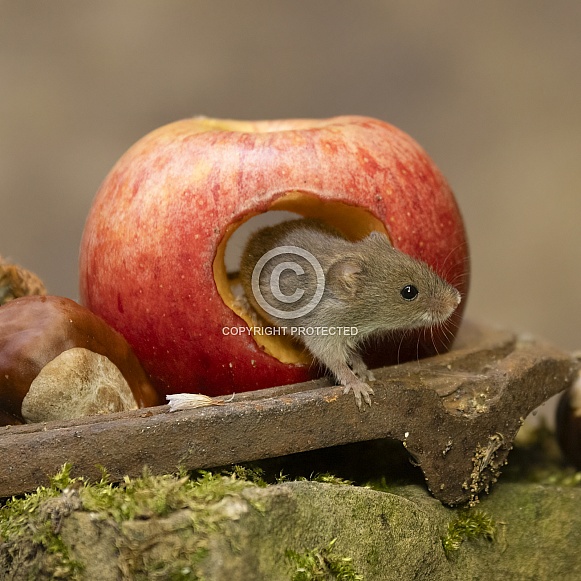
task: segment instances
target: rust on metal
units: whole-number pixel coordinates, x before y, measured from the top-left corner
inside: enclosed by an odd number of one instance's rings
[[[0,427],[0,497],[18,494],[48,483],[48,475],[56,473],[65,461],[73,464],[73,474],[98,479],[103,465],[114,480],[140,475],[145,465],[153,474],[175,472],[179,465],[187,469],[209,468],[274,457],[360,441],[388,438],[401,441],[415,462],[421,467],[432,494],[446,504],[465,503],[496,480],[524,416],[550,397],[569,386],[579,363],[563,352],[533,340],[524,340],[511,333],[466,325],[454,349],[447,354],[377,370],[372,404],[359,412],[351,395],[342,395],[342,389],[322,380],[217,398],[225,404],[172,413],[164,406],[58,423]]]

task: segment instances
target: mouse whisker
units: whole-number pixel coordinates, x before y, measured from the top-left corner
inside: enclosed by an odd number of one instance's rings
[[[460,325],[460,321],[456,320],[449,319],[446,323],[446,331],[447,331],[449,335],[449,339],[450,343],[454,340],[457,331]]]
[[[459,249],[467,246],[467,242],[463,241],[450,250],[444,259],[444,260],[441,264],[442,270],[446,264],[452,255],[454,255]]]
[[[452,255],[460,248],[468,245],[464,242],[459,244],[448,253],[441,265],[437,270],[442,274],[442,278],[450,282],[454,286],[455,286],[469,276],[467,269],[465,266],[469,259],[467,254],[462,260],[460,265],[459,265],[457,261],[453,262],[449,261]],[[458,275],[450,279],[450,273],[454,271],[459,266],[462,266]]]
[[[418,363],[419,365],[420,355],[419,357],[420,349],[420,335],[418,332],[418,335],[416,345],[416,360]],[[424,342],[425,340],[425,327],[424,329],[423,327],[422,332],[424,336]]]
[[[408,330],[404,330],[401,334],[397,352],[397,364],[399,365],[401,361],[400,358],[402,343],[403,345],[404,340],[408,334]]]
[[[437,355],[441,354],[440,353],[437,346],[434,334],[434,328],[433,324],[430,328],[430,334],[432,339],[432,343],[436,352]]]
[[[469,281],[469,273],[465,272],[458,274],[454,277],[449,280],[448,282],[454,287],[458,289],[459,286],[464,284],[468,279]]]
[[[448,320],[442,323],[439,327],[446,343],[450,341],[452,337],[451,336],[447,324],[448,326]]]

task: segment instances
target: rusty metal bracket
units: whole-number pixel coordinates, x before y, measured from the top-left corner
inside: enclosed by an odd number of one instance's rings
[[[510,332],[494,330],[465,323],[452,352],[431,358],[376,370],[372,405],[359,412],[352,397],[324,379],[235,395],[232,399],[216,397],[225,404],[170,413],[167,406],[64,422],[0,427],[0,498],[29,491],[44,483],[66,462],[73,463],[73,474],[99,479],[99,466],[105,466],[113,480],[121,480],[124,475],[139,476],[146,464],[152,473],[175,472],[179,464],[187,469],[207,468],[268,458],[360,441],[390,438],[401,442],[422,470],[432,494],[447,505],[467,502],[496,480],[524,417],[549,397],[568,387],[580,364],[567,354],[538,341],[523,339]]]

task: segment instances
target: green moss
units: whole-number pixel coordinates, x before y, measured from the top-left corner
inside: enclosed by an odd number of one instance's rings
[[[208,550],[204,547],[200,547],[191,554],[184,558],[178,559],[169,563],[165,561],[150,563],[146,570],[138,571],[132,571],[133,578],[137,581],[203,581],[203,578],[199,575],[198,570],[199,565],[208,554]]]
[[[366,487],[381,492],[393,493],[397,486],[396,482],[390,481],[388,482],[387,478],[383,475],[366,483]]]
[[[117,485],[102,481],[95,485],[84,485],[80,494],[84,510],[106,514],[118,522],[133,519],[143,519],[155,516],[162,517],[182,508],[199,509],[222,500],[226,496],[236,494],[253,484],[246,480],[241,479],[234,473],[227,475],[215,474],[211,472],[201,471],[193,478],[186,474],[153,476],[145,472],[141,478],[132,479],[126,476],[121,484]]]
[[[81,477],[74,478],[70,476],[72,465],[64,464],[61,470],[51,478],[48,487],[40,487],[33,493],[7,500],[0,508],[0,535],[5,539],[16,538],[26,531],[28,522],[48,499],[61,495],[65,490],[74,489],[78,492],[83,510],[105,513],[117,522],[132,519],[166,515],[181,508],[193,508],[218,502],[227,496],[237,494],[249,486],[257,485],[266,486],[258,473],[241,467],[234,467],[230,473],[217,474],[209,471],[198,471],[191,474],[184,472],[174,475],[154,476],[145,471],[142,477],[133,479],[127,476],[120,484],[110,483],[108,474],[103,470],[101,480],[95,483],[90,483]]]
[[[255,463],[231,466],[226,468],[223,467],[217,470],[224,475],[234,475],[239,478],[251,482],[260,487],[265,487],[274,484],[279,484],[291,481],[307,481],[343,485],[352,485],[354,482],[345,478],[340,477],[328,471],[317,472],[312,470],[310,466],[302,466],[300,470],[296,468],[289,473],[284,470],[275,470],[267,459],[259,464]]]
[[[567,467],[560,470],[542,476],[538,478],[537,483],[554,486],[573,487],[577,487],[581,486],[581,473],[571,467]]]
[[[321,548],[317,548],[300,553],[290,550],[286,550],[286,557],[291,563],[294,569],[291,579],[293,581],[363,581],[363,576],[356,574],[351,557],[343,557],[333,554],[334,545],[337,539],[335,538],[325,547]]]
[[[145,471],[141,478],[126,478],[119,484],[111,483],[105,469],[99,482],[90,483],[83,478],[71,478],[71,464],[65,464],[59,472],[50,479],[50,484],[20,498],[8,499],[0,509],[0,542],[5,543],[0,558],[0,576],[19,562],[25,562],[31,578],[79,579],[83,569],[82,564],[70,558],[68,551],[59,534],[63,518],[76,510],[98,513],[101,518],[110,518],[119,523],[135,519],[144,520],[154,517],[164,517],[180,509],[192,509],[192,526],[196,531],[196,542],[189,554],[177,556],[171,563],[147,563],[140,550],[133,573],[136,579],[198,579],[196,568],[206,554],[205,533],[217,524],[222,517],[218,514],[210,514],[211,507],[227,496],[236,496],[244,489],[255,485],[250,479],[261,484],[259,473],[236,467],[228,475],[202,471],[191,474],[184,472],[174,475],[154,476]]]
[[[460,510],[456,516],[448,525],[447,533],[442,539],[442,544],[447,557],[451,558],[455,552],[459,549],[462,543],[467,540],[472,540],[480,538],[490,541],[494,540],[496,532],[496,523],[489,515],[482,510],[473,510]]]
[[[231,469],[221,472],[225,475],[234,475],[239,479],[248,481],[260,487],[266,487],[269,483],[267,482],[264,469],[253,465],[234,465]]]
[[[330,484],[337,485],[353,485],[352,481],[339,477],[329,473],[319,473],[313,474],[308,478],[304,477],[298,477],[294,480],[299,481],[307,481]],[[280,480],[283,481],[283,479]]]
[[[50,501],[62,495],[77,480],[70,477],[71,465],[65,464],[59,473],[52,477],[48,487],[40,487],[33,493],[20,498],[14,497],[6,501],[0,509],[0,540],[6,545],[1,565],[27,560],[32,563],[31,578],[40,577],[49,568],[53,579],[79,579],[83,569],[82,564],[70,558],[68,550],[58,534],[61,519],[66,515],[69,508],[66,502],[61,505],[55,504],[51,505]],[[46,553],[46,559],[36,559],[37,555]]]

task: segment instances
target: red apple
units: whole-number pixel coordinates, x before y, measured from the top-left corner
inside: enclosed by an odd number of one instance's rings
[[[306,380],[321,372],[303,353],[278,338],[231,334],[229,328],[245,327],[251,318],[234,299],[224,264],[226,240],[246,219],[269,210],[289,210],[306,216],[322,218],[355,240],[374,230],[385,231],[397,248],[427,263],[441,276],[457,287],[465,299],[468,287],[469,259],[464,225],[449,185],[423,149],[404,132],[382,121],[358,116],[346,116],[322,120],[242,121],[196,118],[179,121],[155,130],[132,146],[112,169],[99,190],[87,220],[80,251],[80,281],[82,302],[125,336],[161,393],[192,392],[219,395]],[[424,354],[449,345],[462,316],[464,299],[447,332],[437,328],[433,334],[415,333],[383,343],[378,362],[390,362],[403,353]]]

